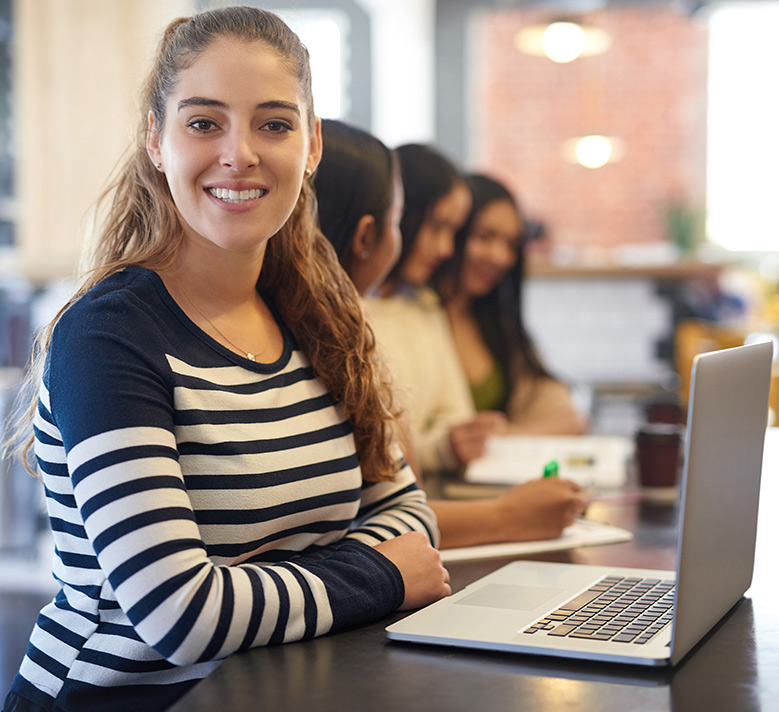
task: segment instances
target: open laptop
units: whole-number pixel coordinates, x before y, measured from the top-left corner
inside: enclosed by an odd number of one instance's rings
[[[680,503],[679,536],[676,571],[525,561],[512,562],[463,589],[387,627],[387,634],[392,640],[655,666],[675,664],[739,601],[752,582],[759,494],[773,347],[772,343],[759,343],[697,355],[693,365]],[[628,617],[638,610],[640,621],[628,622]]]

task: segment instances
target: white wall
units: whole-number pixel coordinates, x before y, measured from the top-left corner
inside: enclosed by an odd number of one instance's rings
[[[537,278],[528,278],[525,286],[523,307],[525,322],[545,363],[551,371],[569,383],[613,383],[662,384],[672,377],[671,365],[657,356],[656,347],[658,342],[669,337],[672,331],[672,306],[669,300],[658,295],[656,285],[649,279]]]

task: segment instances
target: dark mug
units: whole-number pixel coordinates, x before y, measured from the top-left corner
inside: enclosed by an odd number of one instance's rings
[[[678,483],[682,459],[682,430],[679,426],[667,424],[648,424],[639,428],[635,437],[637,471],[639,484],[643,487],[650,488],[666,488],[675,487]]]

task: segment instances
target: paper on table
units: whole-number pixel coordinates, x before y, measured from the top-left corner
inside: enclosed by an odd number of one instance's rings
[[[593,435],[569,436],[510,436],[494,436],[488,440],[485,456],[469,463],[464,474],[465,481],[470,483],[491,484],[519,484],[541,476],[547,463],[555,459],[559,464],[559,476],[572,480],[583,486],[600,489],[616,489],[624,486],[627,479],[627,462],[632,452],[632,442],[630,438],[619,436]]]
[[[517,556],[596,545],[629,541],[633,538],[632,532],[618,527],[585,519],[580,519],[564,530],[562,536],[556,539],[521,542],[514,542],[446,549],[441,550],[441,556],[444,563],[473,559]]]

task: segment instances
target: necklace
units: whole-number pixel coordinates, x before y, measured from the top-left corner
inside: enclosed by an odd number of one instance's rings
[[[172,279],[178,289],[192,305],[202,318],[206,320],[213,330],[237,351],[241,354],[245,354],[245,358],[253,362],[257,361],[254,353],[246,351],[237,345],[218,328],[201,309],[197,303],[183,287],[176,277],[172,275]]]

